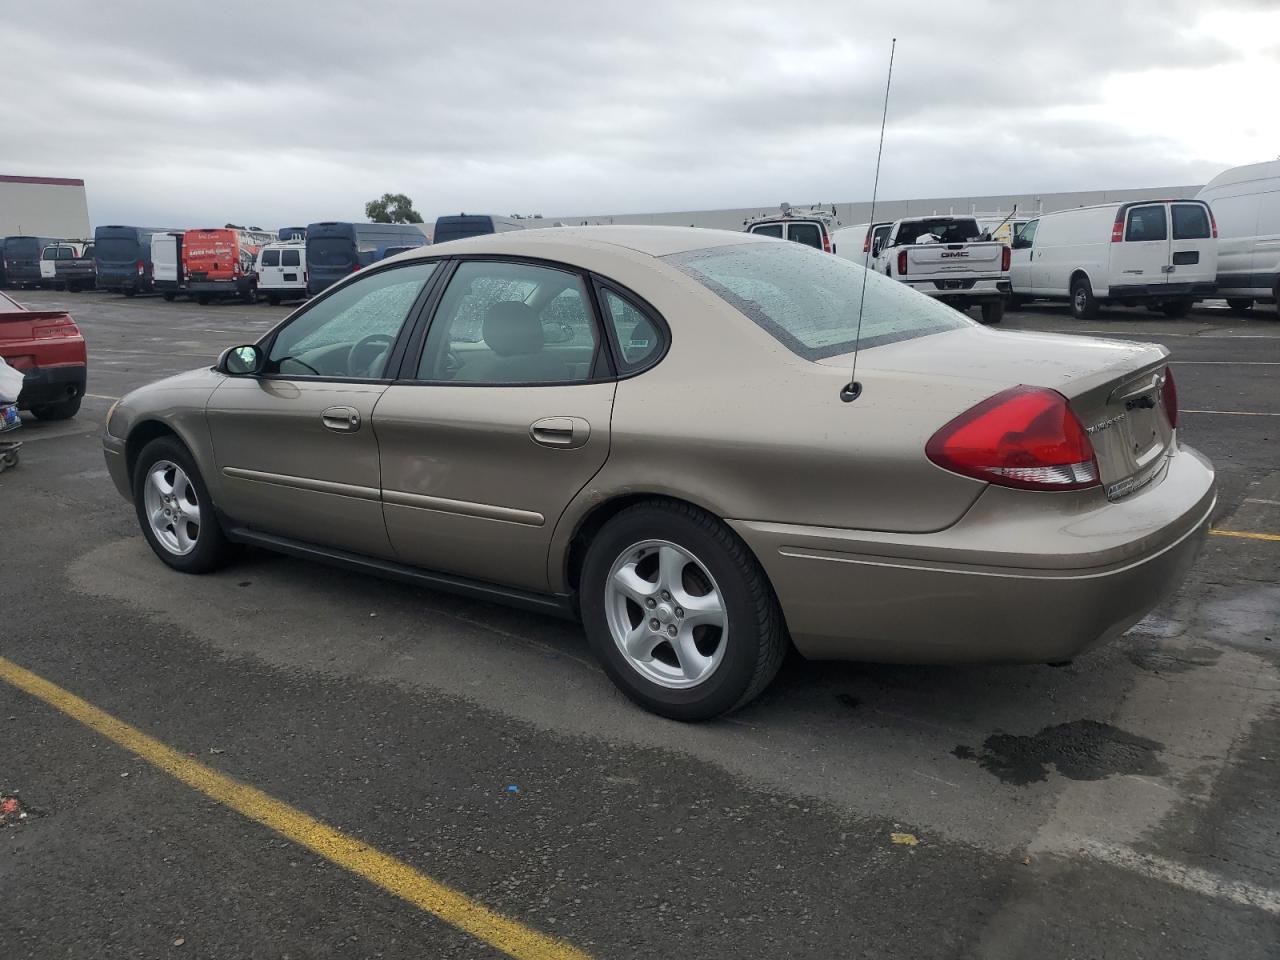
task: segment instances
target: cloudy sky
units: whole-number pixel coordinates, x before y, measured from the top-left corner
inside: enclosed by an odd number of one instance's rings
[[[0,173],[84,177],[93,222],[286,224],[362,217],[364,201],[387,191],[407,192],[425,217],[458,210],[569,215],[721,208],[869,198],[890,37],[899,38],[880,195],[886,199],[1202,183],[1225,167],[1280,156],[1280,130],[1266,106],[1280,87],[1280,0],[1064,0],[885,3],[721,0],[404,2],[212,3],[187,14],[185,3],[74,3],[54,8],[29,0],[0,0]]]

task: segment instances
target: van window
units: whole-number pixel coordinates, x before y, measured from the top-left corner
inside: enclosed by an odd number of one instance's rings
[[[791,223],[788,228],[788,239],[818,249],[822,248],[821,230],[818,224],[812,223]]]
[[[783,224],[765,224],[756,227],[752,227],[750,232],[760,235],[782,238],[784,229]]]
[[[62,247],[58,249],[57,259],[62,260],[71,260],[75,259],[75,252],[74,248],[68,247]]]
[[[355,246],[350,237],[319,237],[308,241],[308,259],[312,264],[329,267],[348,267],[352,265]]]
[[[300,252],[295,249],[281,251],[281,265],[286,267],[291,266],[295,267],[300,266]]]
[[[42,260],[49,261],[56,260],[58,256],[58,248],[50,246],[52,247],[47,247],[42,251],[41,258]]]
[[[1034,238],[1038,227],[1039,219],[1022,224],[1018,227],[1012,240],[1012,246],[1016,249],[1026,249],[1032,247],[1034,242]]]
[[[1168,236],[1165,209],[1162,205],[1158,206],[1153,205],[1135,208],[1129,211],[1125,240],[1132,242],[1165,240]]]
[[[265,267],[275,267],[280,265],[280,250],[265,250],[262,254],[262,265]]]
[[[1205,208],[1199,204],[1173,204],[1172,209],[1173,231],[1173,239],[1177,240],[1196,239],[1208,239],[1211,235],[1209,219]]]

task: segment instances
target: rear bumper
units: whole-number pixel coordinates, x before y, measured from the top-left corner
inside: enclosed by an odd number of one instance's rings
[[[22,410],[43,404],[63,401],[84,395],[87,378],[85,364],[66,364],[53,366],[45,366],[25,371],[23,387],[18,400],[18,405]]]
[[[147,275],[139,276],[135,274],[114,275],[110,273],[100,272],[97,278],[97,285],[99,289],[118,292],[149,292],[152,288],[152,279]]]
[[[1060,498],[1070,494],[1034,494],[989,487],[957,525],[933,534],[892,534],[731,520],[769,574],[797,649],[809,658],[914,663],[999,662],[1041,663],[1067,659],[1130,628],[1180,585],[1199,553],[1216,499],[1214,472],[1208,461],[1187,447],[1170,458],[1162,481],[1117,503],[1092,503],[1090,509],[1054,509],[1038,498]]]
[[[250,276],[237,279],[215,280],[188,280],[186,284],[186,292],[194,294],[199,294],[203,293],[222,296],[237,296],[246,292],[256,285],[256,277]]]
[[[946,278],[912,279],[908,277],[905,282],[913,289],[932,297],[950,300],[975,302],[1000,300],[1011,292],[1008,277],[995,276],[983,278]]]
[[[1196,298],[1213,296],[1217,291],[1217,284],[1213,282],[1172,282],[1165,284],[1151,284],[1113,285],[1109,288],[1108,299],[1165,300],[1173,298]]]

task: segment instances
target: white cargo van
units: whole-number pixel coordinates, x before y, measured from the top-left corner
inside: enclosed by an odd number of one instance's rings
[[[258,290],[264,294],[271,305],[277,305],[283,300],[305,298],[307,294],[306,253],[306,241],[296,239],[264,245],[259,252],[256,268],[258,279]]]
[[[865,223],[837,229],[832,234],[833,251],[839,256],[860,263],[868,263],[868,257],[873,258],[877,255],[892,226],[892,222],[879,222],[877,223]]]
[[[1076,319],[1093,319],[1102,304],[1149,305],[1172,317],[1184,316],[1196,300],[1215,294],[1217,263],[1217,231],[1209,205],[1199,200],[1156,200],[1098,205],[1048,213],[1026,224],[1014,238],[1010,270],[1011,298],[1014,304],[1033,299],[1068,300]]]
[[[161,293],[165,301],[173,301],[185,288],[182,264],[182,246],[184,234],[174,231],[153,233],[151,237],[151,257],[153,265],[153,280],[156,291]]]
[[[1197,199],[1208,202],[1215,216],[1219,230],[1219,250],[1217,281],[1217,295],[1225,298],[1234,312],[1244,314],[1257,302],[1272,302],[1280,309],[1280,160],[1231,168],[1217,176],[1197,194]]]

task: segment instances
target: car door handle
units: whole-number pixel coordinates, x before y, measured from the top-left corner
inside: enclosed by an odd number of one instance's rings
[[[352,407],[344,406],[334,406],[325,409],[321,414],[322,423],[328,429],[337,432],[352,432],[359,429],[361,422],[360,413]]]
[[[590,426],[586,420],[576,417],[549,417],[537,420],[530,426],[530,435],[534,442],[547,447],[570,449],[583,446],[590,437]]]

